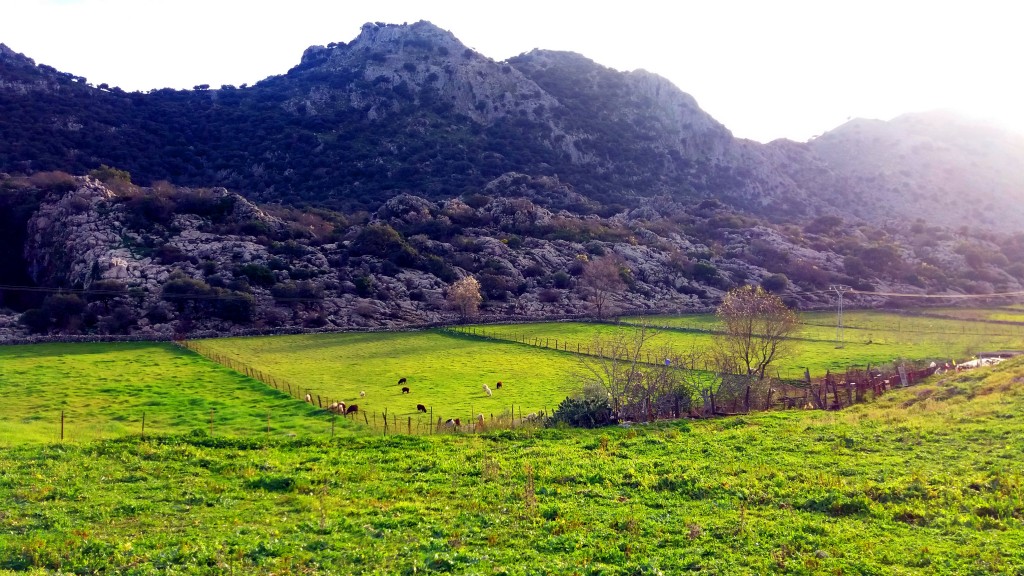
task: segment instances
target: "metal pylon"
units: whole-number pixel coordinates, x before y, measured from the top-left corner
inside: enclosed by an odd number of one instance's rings
[[[837,331],[836,336],[837,348],[843,348],[844,344],[843,323],[843,299],[844,293],[851,290],[851,287],[839,284],[840,285],[830,285],[828,290],[836,292],[838,297],[837,312]]]

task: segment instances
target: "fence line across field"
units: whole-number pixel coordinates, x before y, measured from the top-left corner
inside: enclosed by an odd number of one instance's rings
[[[334,438],[338,431],[337,426],[339,419],[349,419],[359,423],[362,434],[368,430],[371,434],[394,435],[477,434],[489,432],[539,426],[541,421],[524,414],[521,406],[511,405],[505,412],[485,414],[482,421],[473,416],[451,416],[461,420],[460,426],[446,425],[443,416],[435,420],[432,414],[414,416],[385,410],[343,416],[331,414],[323,423],[323,428],[319,430],[307,426],[300,429],[295,426],[275,427],[271,410],[251,417],[251,428],[242,425],[237,417],[229,420],[231,432],[223,432],[224,420],[218,420],[216,408],[196,413],[196,430],[204,430],[210,437],[245,438],[297,437],[301,434]],[[178,425],[174,431],[166,422],[180,418],[180,414],[168,414],[154,419],[152,415],[142,411],[133,421],[121,417],[113,418],[106,422],[98,422],[94,416],[83,418],[81,422],[62,409],[54,418],[53,438],[62,441],[86,441],[119,437],[125,434],[105,430],[108,424],[116,423],[121,429],[132,435],[131,428],[135,427],[141,439],[163,434],[188,434]],[[247,432],[239,431],[240,428],[249,428]]]
[[[898,370],[887,372],[868,366],[848,368],[844,374],[830,372],[813,379],[808,372],[803,378],[782,378],[777,373],[762,409],[808,407],[820,409],[840,409],[865,400],[869,391],[873,398],[892,388],[910,385],[932,373],[935,369],[912,369],[901,376]],[[434,434],[440,432],[478,432],[482,429],[513,428],[528,423],[521,410],[512,405],[507,413],[484,415],[483,426],[472,410],[458,428],[445,425],[448,420],[462,419],[464,415],[456,414],[434,418],[433,406],[425,423],[421,414],[404,416],[405,422],[399,422],[400,414],[384,410],[379,413],[362,411],[346,416],[358,422],[361,414],[362,425],[376,433],[386,434]],[[265,372],[224,354],[211,350],[200,342],[189,340],[177,340],[177,344],[237,372],[259,381],[296,399],[309,402],[331,416],[332,436],[337,415],[327,411],[337,399],[323,396],[288,380]],[[585,356],[612,358],[587,345],[569,340],[490,330],[483,326],[443,327],[442,332],[461,336],[497,341],[513,342]],[[663,360],[647,354],[639,360],[646,365],[658,366]],[[748,375],[718,374],[725,381],[749,380]],[[653,419],[687,416],[677,409],[672,414],[653,414]],[[681,367],[682,369],[709,372],[708,365]],[[550,417],[551,413],[546,409],[542,412]],[[737,409],[734,400],[733,413]],[[270,425],[268,414],[267,430]]]

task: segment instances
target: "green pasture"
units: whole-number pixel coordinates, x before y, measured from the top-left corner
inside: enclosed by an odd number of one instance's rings
[[[843,311],[844,341],[868,341],[890,343],[912,343],[923,340],[954,341],[964,336],[1001,337],[1015,337],[1024,339],[1024,312],[1007,309],[948,309],[939,308],[921,310],[922,315],[896,313],[884,311],[859,310]],[[799,312],[800,325],[796,337],[834,341],[836,337],[837,314],[833,311]],[[636,317],[624,318],[623,322],[634,324],[645,321],[653,325],[701,330],[718,330],[720,325],[713,313],[670,317],[666,316]],[[1018,321],[1022,325],[1014,325],[991,322],[995,320]]]
[[[340,400],[348,405],[356,404],[370,422],[380,422],[384,411],[398,418],[403,430],[409,419],[422,430],[427,427],[428,416],[417,413],[417,403],[432,409],[433,418],[459,418],[465,421],[473,415],[484,414],[486,419],[516,410],[525,414],[545,409],[552,410],[567,396],[577,391],[572,375],[581,368],[575,356],[507,342],[489,341],[432,331],[329,334],[217,339],[198,341],[200,349],[229,357],[321,397],[321,402]],[[403,394],[397,381],[405,377],[411,393]],[[492,388],[492,396],[488,397],[482,388],[485,383]],[[501,391],[495,387],[498,381],[504,383]]]
[[[941,308],[927,311],[932,314],[945,316],[952,318],[982,321],[996,321],[1024,323],[1024,306],[1020,305],[1014,305],[995,308],[970,308],[966,309],[958,308]]]
[[[777,363],[777,372],[784,378],[801,378],[806,367],[814,375],[824,375],[826,370],[843,371],[850,367],[891,366],[896,359],[917,360],[962,360],[984,350],[1024,348],[1024,334],[1018,334],[1019,327],[974,323],[967,329],[962,321],[909,317],[886,313],[850,313],[850,324],[860,328],[846,328],[843,348],[836,348],[835,328],[810,324],[820,320],[816,313],[801,314],[802,325],[793,342],[794,355]],[[712,314],[680,317],[626,318],[621,325],[573,322],[486,325],[469,328],[475,334],[550,348],[558,347],[573,352],[593,349],[597,340],[613,338],[616,333],[629,332],[642,322],[647,322],[654,333],[649,340],[652,354],[665,346],[680,353],[692,349],[711,349],[714,336],[709,332],[719,328]]]
[[[0,447],[30,442],[50,442],[60,440],[62,410],[64,414],[64,436],[66,441],[85,441],[141,433],[144,414],[147,434],[181,433],[199,429],[209,432],[212,409],[214,435],[249,436],[266,434],[269,414],[271,434],[330,434],[330,423],[309,406],[193,353],[162,343],[93,343],[87,344],[46,344],[0,347]]]
[[[1017,361],[886,394],[879,401],[840,412],[782,411],[731,418],[592,430],[522,429],[474,435],[298,437],[211,438],[202,433],[81,443],[19,446],[0,452],[0,570],[52,573],[211,574],[646,574],[1021,574],[1024,570],[1024,399],[1020,382],[1024,363]]]

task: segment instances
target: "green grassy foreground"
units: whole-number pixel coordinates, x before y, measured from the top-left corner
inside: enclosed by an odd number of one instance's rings
[[[197,355],[166,343],[100,343],[96,344],[48,344],[0,347],[0,447],[32,442],[52,442],[61,439],[61,411],[64,415],[64,438],[69,441],[87,441],[141,433],[144,414],[148,434],[186,433],[194,429],[209,430],[212,409],[214,435],[250,436],[267,434],[268,416],[271,435],[299,434],[330,435],[331,425],[327,417],[310,406]],[[338,420],[336,433],[352,428],[350,423]]]
[[[727,574],[1015,574],[1024,570],[1024,427],[1023,361],[885,395],[879,402],[836,413],[790,411],[735,418],[584,431],[529,429],[476,436],[298,438],[290,440],[208,438],[204,433],[140,440],[134,437],[83,444],[19,446],[0,453],[0,569],[147,574],[420,574],[674,574],[688,572]]]

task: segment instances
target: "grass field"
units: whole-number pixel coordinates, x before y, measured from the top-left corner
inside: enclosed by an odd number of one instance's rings
[[[283,380],[298,383],[325,398],[339,399],[379,418],[385,410],[399,418],[404,429],[409,416],[424,429],[429,418],[416,412],[417,403],[433,409],[433,417],[467,419],[480,412],[489,418],[514,409],[527,413],[553,408],[568,395],[576,392],[570,375],[580,367],[574,356],[512,343],[490,342],[433,331],[352,334],[333,334],[217,339],[198,342],[201,349],[230,357]],[[402,393],[398,380],[404,377],[411,392],[407,395]],[[489,398],[482,389],[486,383],[494,390]],[[501,391],[495,388],[497,381],[504,382]]]
[[[470,419],[474,414],[495,415],[553,410],[563,398],[578,391],[579,358],[567,352],[584,351],[598,337],[632,329],[627,325],[560,322],[470,327],[474,332],[507,340],[490,340],[438,331],[216,339],[197,342],[204,349],[237,360],[318,396],[358,404],[374,430],[381,430],[384,410],[400,431],[428,432],[430,416],[417,413],[417,403],[431,408],[433,417]],[[0,446],[60,439],[60,411],[65,413],[64,434],[68,440],[89,440],[141,433],[143,413],[150,433],[177,433],[209,428],[210,410],[214,412],[214,435],[266,434],[268,412],[271,417],[271,434],[331,434],[331,419],[323,412],[198,356],[165,344],[57,344],[0,348],[0,391],[6,401],[0,406]],[[787,378],[799,378],[805,366],[815,375],[849,366],[886,365],[898,357],[913,359],[963,358],[983,349],[1023,348],[1019,326],[990,321],[1015,309],[955,311],[970,319],[919,317],[860,311],[847,312],[847,346],[836,350],[830,313],[804,313],[795,357],[779,364],[777,373]],[[653,349],[663,343],[681,350],[712,345],[710,334],[663,329],[653,340]],[[712,315],[649,319],[654,324],[712,331],[717,325]],[[338,418],[335,433],[365,429]],[[405,376],[412,393],[404,396],[396,381]],[[491,398],[483,392],[483,383],[494,388]],[[938,310],[949,317],[954,310]],[[504,389],[494,389],[500,379]]]
[[[99,344],[48,344],[0,347],[0,447],[29,442],[50,442],[60,440],[62,410],[64,414],[64,439],[84,441],[141,433],[144,413],[148,433],[182,433],[197,429],[209,430],[212,409],[215,435],[243,435],[266,434],[269,413],[271,434],[330,434],[330,421],[310,407],[195,354],[169,344],[147,343],[107,343]],[[338,431],[350,428],[346,423],[339,423]]]
[[[0,451],[0,569],[70,573],[193,574],[680,574],[1020,574],[1024,569],[1024,396],[1020,382],[1024,366],[1020,361],[889,394],[878,402],[837,413],[788,411],[725,419],[594,430],[517,430],[474,436],[295,438],[208,438],[202,433],[140,440],[135,437],[81,444],[20,446]]]
[[[1024,348],[1024,327],[989,323],[901,316],[889,313],[849,312],[844,346],[837,349],[835,324],[825,325],[830,318],[833,323],[835,318],[823,313],[805,313],[800,315],[802,323],[796,336],[795,355],[779,362],[776,368],[783,378],[800,378],[805,367],[815,376],[824,375],[826,370],[842,371],[849,367],[892,365],[893,361],[900,358],[911,360],[962,360],[982,351],[1011,348]],[[474,327],[476,333],[514,341],[529,342],[544,347],[564,347],[571,351],[587,350],[598,336],[605,336],[643,322],[651,325],[682,330],[662,330],[651,340],[653,349],[665,344],[681,351],[694,347],[709,349],[713,343],[711,332],[720,327],[713,315],[694,315],[679,317],[626,318],[621,325],[568,322],[492,325]]]

